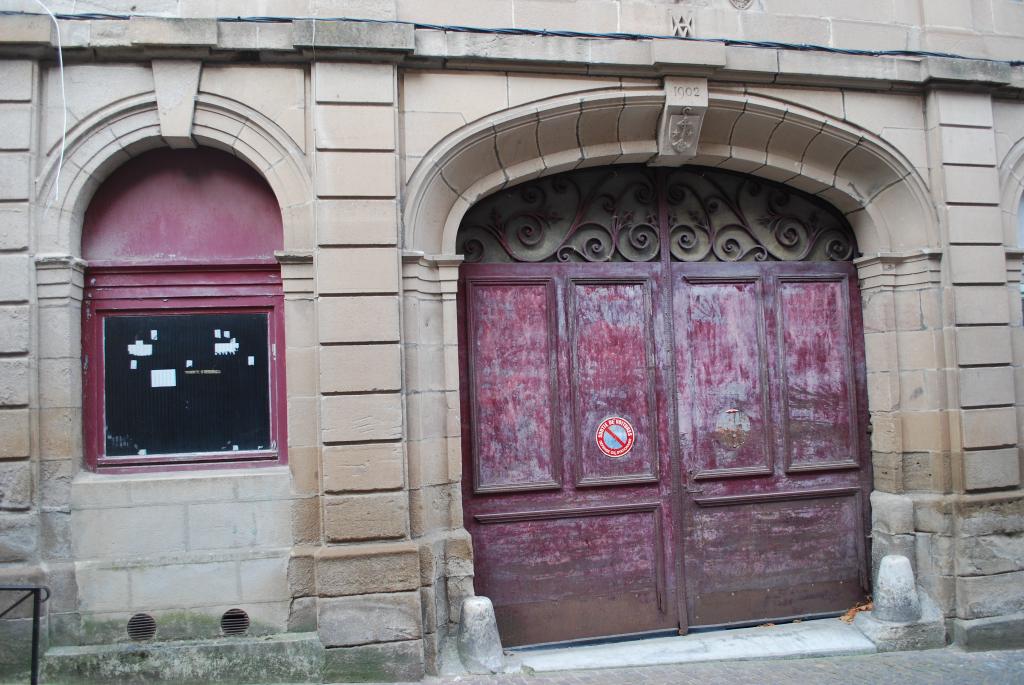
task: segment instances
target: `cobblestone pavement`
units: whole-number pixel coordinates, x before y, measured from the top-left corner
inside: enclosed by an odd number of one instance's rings
[[[696,663],[635,668],[577,671],[531,675],[472,676],[427,678],[423,683],[431,685],[642,685],[769,685],[780,683],[795,683],[801,685],[1024,685],[1024,650],[965,652],[955,647],[937,650],[823,658]]]

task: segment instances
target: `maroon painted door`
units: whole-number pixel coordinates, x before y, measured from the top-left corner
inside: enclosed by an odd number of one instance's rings
[[[471,455],[464,476],[467,527],[473,533],[476,591],[493,599],[504,644],[511,645],[674,628],[678,622],[672,571],[673,523],[670,454],[666,424],[670,360],[666,353],[658,264],[608,264],[597,273],[586,266],[544,265],[466,265],[462,267],[463,339],[463,440]],[[594,431],[610,415],[625,418],[633,427],[633,444],[625,458],[612,458],[599,450]]]
[[[460,230],[460,246],[470,262],[461,267],[459,292],[465,524],[473,536],[476,592],[493,600],[503,641],[511,645],[788,618],[843,610],[864,594],[867,563],[865,527],[868,486],[863,345],[855,270],[847,260],[856,250],[845,223],[817,200],[791,197],[785,188],[722,172],[625,168],[556,175],[487,199],[468,214]]]
[[[823,262],[801,263],[772,262],[745,264],[673,264],[677,408],[685,489],[682,533],[690,623],[701,626],[798,617],[835,611],[861,600],[866,580],[864,493],[869,484],[863,462],[866,427],[863,415],[862,335],[855,272],[850,263]]]

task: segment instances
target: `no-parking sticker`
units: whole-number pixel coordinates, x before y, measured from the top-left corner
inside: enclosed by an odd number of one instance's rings
[[[625,456],[633,447],[635,440],[634,429],[630,422],[621,417],[610,417],[601,422],[596,431],[596,441],[599,448],[606,456],[616,458]]]

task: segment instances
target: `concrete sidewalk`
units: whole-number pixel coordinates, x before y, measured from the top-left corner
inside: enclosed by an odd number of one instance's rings
[[[429,677],[423,682],[429,685],[715,685],[772,685],[776,683],[792,683],[800,685],[1015,685],[1024,684],[1024,650],[965,652],[955,647],[934,650],[796,659],[769,659],[753,661],[724,661],[608,669],[567,671],[538,674],[517,674],[513,675]]]
[[[676,636],[572,647],[531,649],[516,652],[516,659],[525,666],[525,671],[534,673],[605,668],[623,668],[700,662],[825,657],[876,653],[876,646],[853,625],[831,618],[778,625],[715,631]]]

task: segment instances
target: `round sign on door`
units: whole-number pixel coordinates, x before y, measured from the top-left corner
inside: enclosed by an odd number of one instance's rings
[[[630,422],[621,417],[610,417],[601,422],[596,431],[596,442],[602,453],[609,457],[618,458],[625,456],[632,448],[635,442],[635,435],[633,427]]]

